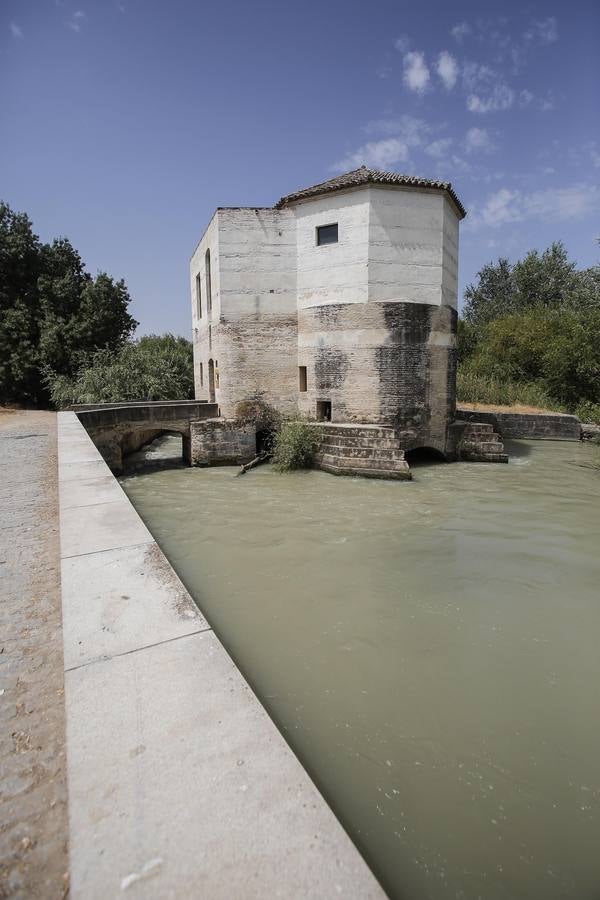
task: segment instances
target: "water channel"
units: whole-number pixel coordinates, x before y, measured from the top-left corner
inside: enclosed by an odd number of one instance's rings
[[[600,472],[592,467],[600,448],[573,443],[517,442],[509,444],[510,465],[456,463],[419,466],[412,484],[338,477],[314,471],[280,475],[267,466],[237,478],[232,468],[180,469],[127,476],[121,483],[177,571],[392,898],[407,900],[520,900],[524,898],[595,900],[600,894]]]

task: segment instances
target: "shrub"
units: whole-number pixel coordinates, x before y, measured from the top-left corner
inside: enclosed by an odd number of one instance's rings
[[[581,401],[574,410],[574,414],[584,423],[591,423],[600,425],[600,403],[595,403],[591,401]]]
[[[320,437],[318,428],[302,420],[285,421],[276,435],[273,457],[274,466],[280,473],[296,469],[309,468],[319,443]]]
[[[257,449],[259,453],[272,453],[277,434],[282,424],[282,416],[279,411],[258,397],[254,397],[241,401],[236,405],[235,418],[242,425],[252,425],[256,428],[257,440]]]

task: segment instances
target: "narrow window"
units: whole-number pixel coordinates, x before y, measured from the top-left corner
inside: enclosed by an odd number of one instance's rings
[[[213,350],[212,349],[212,326],[210,325],[209,324],[208,329],[209,347],[209,351]]]
[[[336,243],[338,242],[338,224],[336,223],[317,227],[316,231],[317,245],[324,245]]]
[[[200,363],[199,368],[200,386],[203,387],[203,365],[204,364]]]
[[[299,366],[299,392],[307,392],[307,366]]]
[[[220,377],[218,360],[215,360],[215,383],[216,387],[220,387]]]
[[[316,406],[316,417],[318,421],[331,421],[331,401],[317,401]]]
[[[207,249],[205,256],[205,268],[206,290],[206,298],[207,310],[210,315],[212,308],[212,299],[211,276],[211,270],[210,249]]]
[[[201,276],[199,272],[196,277],[196,315],[197,319],[203,318],[202,317],[201,292]]]

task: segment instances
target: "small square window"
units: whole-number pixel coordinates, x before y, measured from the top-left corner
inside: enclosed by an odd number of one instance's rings
[[[338,242],[338,224],[336,223],[317,227],[316,231],[317,245],[324,245],[336,243]]]

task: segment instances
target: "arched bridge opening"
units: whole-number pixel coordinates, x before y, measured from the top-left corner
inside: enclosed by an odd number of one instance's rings
[[[406,450],[404,455],[406,460],[411,468],[415,467],[447,462],[447,457],[443,452],[436,448],[428,446],[420,446]]]

